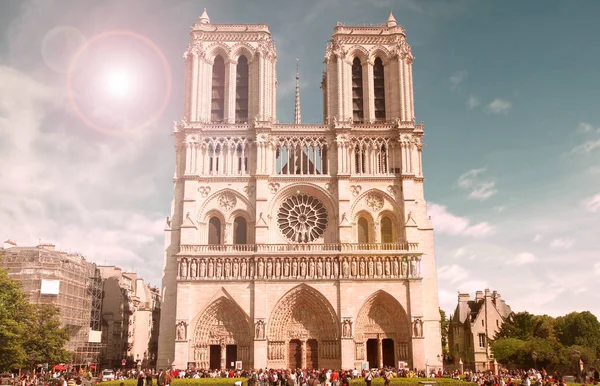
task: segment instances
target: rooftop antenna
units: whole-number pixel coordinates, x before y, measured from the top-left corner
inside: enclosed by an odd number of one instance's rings
[[[296,75],[296,83],[295,104],[295,118],[294,123],[297,124],[301,124],[301,117],[300,100],[300,96],[299,75],[299,60],[300,59],[296,58],[297,62]]]

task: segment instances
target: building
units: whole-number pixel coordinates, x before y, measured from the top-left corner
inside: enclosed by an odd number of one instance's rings
[[[105,345],[105,350],[102,354],[102,364],[109,367],[121,366],[124,359],[128,366],[136,365],[144,367],[155,366],[158,342],[158,329],[160,313],[160,297],[158,289],[145,284],[143,279],[139,278],[136,273],[122,272],[121,268],[113,266],[98,266],[103,283],[102,341]]]
[[[449,347],[455,366],[461,361],[465,369],[480,370],[493,369],[494,363],[493,353],[489,344],[489,340],[493,339],[504,321],[512,311],[496,291],[490,292],[489,288],[484,291],[477,291],[473,301],[469,294],[459,293],[458,298],[458,304],[449,322]]]
[[[60,319],[62,327],[68,327],[70,339],[65,348],[75,354],[70,365],[76,366],[97,364],[102,346],[101,341],[101,302],[102,286],[98,269],[95,264],[88,262],[83,256],[55,250],[55,246],[51,244],[41,244],[35,247],[19,247],[13,242],[7,239],[3,246],[4,259],[0,259],[0,268],[7,270],[10,278],[19,282],[23,291],[28,297],[29,301],[34,304],[55,304],[60,310]]]
[[[301,124],[299,86],[296,90],[296,115],[294,124],[280,124],[276,118],[276,50],[267,24],[212,24],[206,10],[192,27],[191,41],[184,54],[185,83],[183,120],[174,127],[176,154],[173,203],[165,228],[165,261],[162,286],[163,301],[159,337],[158,367],[226,368],[240,361],[243,368],[353,368],[368,362],[370,367],[404,365],[419,369],[442,367],[437,280],[432,226],[426,210],[421,159],[423,124],[415,124],[412,76],[413,57],[403,29],[390,13],[387,23],[377,26],[346,26],[339,22],[325,51],[326,68],[323,74],[324,124]]]

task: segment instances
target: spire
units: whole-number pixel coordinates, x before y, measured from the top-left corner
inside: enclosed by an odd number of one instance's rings
[[[297,124],[301,124],[301,119],[300,100],[300,96],[299,75],[299,60],[297,57],[297,59],[296,83],[295,104],[295,118],[294,123]]]
[[[387,22],[387,27],[393,27],[397,26],[397,22],[393,15],[392,11],[390,10],[389,16]]]
[[[199,19],[200,23],[203,24],[208,24],[210,23],[210,19],[207,13],[206,8],[204,8],[203,12]]]

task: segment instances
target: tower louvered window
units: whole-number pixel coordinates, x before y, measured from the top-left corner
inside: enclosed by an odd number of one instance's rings
[[[355,58],[352,65],[352,90],[353,112],[353,122],[364,122],[363,96],[363,87],[362,66],[361,62],[359,58]]]
[[[383,64],[381,58],[376,58],[373,68],[374,86],[375,117],[376,121],[384,121],[386,117],[385,105],[384,70]]]
[[[235,116],[236,123],[246,123],[248,120],[248,76],[249,74],[247,57],[241,55],[238,61],[236,75],[236,107]]]
[[[223,58],[221,56],[217,56],[214,61],[212,72],[212,87],[211,110],[211,120],[214,122],[222,122],[224,119],[225,86],[225,67]]]

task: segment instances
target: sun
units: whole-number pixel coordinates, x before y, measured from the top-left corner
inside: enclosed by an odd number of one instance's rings
[[[114,97],[123,98],[131,96],[134,91],[134,76],[132,72],[127,69],[111,69],[106,71],[105,78],[105,85],[106,91],[109,95]]]

